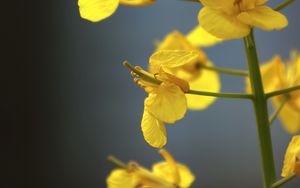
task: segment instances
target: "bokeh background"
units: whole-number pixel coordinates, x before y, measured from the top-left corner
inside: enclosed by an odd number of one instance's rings
[[[9,129],[4,138],[7,143],[3,149],[4,153],[5,179],[0,183],[10,187],[53,188],[99,188],[106,187],[105,179],[114,166],[105,160],[111,153],[124,161],[135,160],[148,167],[162,159],[156,151],[145,143],[140,128],[140,122],[143,110],[143,101],[146,94],[132,82],[129,72],[121,64],[125,59],[133,64],[146,67],[148,59],[154,49],[154,42],[163,38],[167,33],[176,29],[184,33],[190,31],[197,23],[197,14],[200,8],[200,4],[183,2],[179,0],[158,0],[153,6],[138,8],[120,6],[113,16],[99,23],[91,23],[80,18],[76,1],[51,0],[51,1],[20,2],[11,9],[4,8],[9,19],[5,19],[7,47],[11,53],[7,54],[12,61],[3,62],[7,67],[3,72],[7,96],[3,101],[5,126]],[[252,106],[249,101],[225,99],[220,99],[209,108],[203,111],[189,111],[184,119],[172,126],[167,126],[168,138],[167,148],[177,160],[188,165],[197,177],[192,187],[214,188],[219,187],[242,187],[246,188],[261,187],[261,174],[256,129]],[[282,31],[266,32],[255,30],[260,60],[267,61],[276,53],[288,58],[291,49],[300,49],[299,27],[300,1],[282,11],[289,18],[289,26]],[[246,69],[242,40],[233,40],[205,50],[212,61],[219,66]],[[277,174],[280,174],[285,150],[291,136],[284,131],[278,120],[272,127]],[[222,92],[244,92],[244,82],[242,78],[222,75]],[[299,188],[300,180],[296,179],[286,185],[287,188]],[[274,7],[279,4],[281,0],[273,0],[268,4]]]

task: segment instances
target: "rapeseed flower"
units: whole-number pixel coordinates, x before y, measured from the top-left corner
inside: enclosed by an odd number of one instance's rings
[[[108,188],[135,188],[139,187],[144,188],[188,188],[192,184],[195,179],[194,175],[192,173],[186,165],[176,162],[172,156],[166,151],[166,150],[162,149],[158,152],[164,157],[165,161],[156,163],[153,166],[151,171],[145,168],[134,162],[130,162],[126,168],[119,168],[112,171],[107,179],[107,184]]]
[[[226,39],[232,39],[241,38],[247,36],[250,32],[251,28],[256,27],[261,29],[270,31],[276,29],[281,29],[287,26],[288,22],[285,16],[282,14],[265,5],[268,0],[199,0],[205,6],[199,11],[198,19],[201,25],[205,30],[219,38]]]
[[[207,57],[205,53],[202,49],[198,48],[200,46],[210,46],[222,41],[222,40],[213,36],[205,31],[202,27],[198,26],[191,32],[186,36],[176,30],[168,34],[159,44],[154,55],[150,57],[149,65],[149,69],[152,74],[156,73],[162,67],[167,72],[187,81],[189,83],[190,89],[195,90],[215,92],[220,92],[221,86],[219,76],[216,72],[209,70],[203,69],[202,66],[212,66],[213,64]],[[186,94],[187,102],[189,109],[198,110],[206,108],[217,99],[213,97],[200,96]],[[198,55],[193,59],[185,61],[180,61],[183,63],[174,63],[172,58],[180,59],[185,57],[180,56],[176,57],[172,56],[180,51],[183,53],[190,51]]]
[[[187,103],[185,93],[189,90],[189,86],[187,82],[169,73],[165,72],[163,68],[160,68],[160,70],[154,74],[148,72],[139,67],[134,68],[141,73],[138,77],[134,79],[137,84],[141,87],[148,93],[148,97],[144,100],[144,111],[141,123],[142,132],[145,139],[147,143],[153,147],[160,148],[164,146],[167,142],[166,129],[164,123],[172,124],[179,120],[183,118],[187,110]],[[188,52],[184,53],[177,52],[179,54],[172,54],[183,57],[180,59],[173,59],[172,63],[183,63],[183,62],[196,57],[196,54]],[[133,76],[137,76],[134,72]]]
[[[115,12],[119,5],[120,4],[130,6],[143,6],[151,4],[155,2],[155,0],[78,0],[78,4],[81,17],[88,20],[93,22],[97,22],[102,20],[110,16]]]
[[[281,176],[283,177],[289,176],[295,173],[298,176],[300,176],[300,136],[294,136],[291,141],[287,149],[285,156],[284,163]]]
[[[300,85],[300,55],[295,51],[291,53],[291,57],[289,61],[284,64],[280,56],[276,56],[267,63],[261,65],[261,71],[264,89],[266,93],[287,88],[290,87]],[[281,96],[273,97],[272,100],[273,104],[277,109],[284,101],[285,103],[279,114],[279,118],[284,126],[285,130],[292,134],[297,133],[300,129],[300,91],[295,91]],[[251,92],[250,84],[248,79],[247,84],[248,86],[246,91]]]

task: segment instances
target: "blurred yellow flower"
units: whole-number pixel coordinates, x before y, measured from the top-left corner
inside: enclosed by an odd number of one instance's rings
[[[160,148],[166,144],[167,140],[166,133],[166,129],[164,123],[172,124],[179,120],[183,118],[187,110],[187,103],[186,98],[184,92],[187,92],[189,90],[189,86],[187,82],[183,80],[178,78],[173,75],[166,72],[161,68],[157,74],[151,74],[143,70],[139,67],[136,67],[139,71],[148,76],[148,79],[151,78],[159,82],[160,83],[154,83],[144,78],[135,78],[135,82],[140,86],[148,93],[148,97],[144,100],[144,111],[141,123],[142,132],[145,139],[147,143],[153,147]],[[191,54],[187,54],[183,56],[185,57],[194,56]],[[184,58],[180,60],[177,62],[179,63],[186,60]]]
[[[215,92],[219,92],[221,88],[219,76],[215,71],[207,70],[200,67],[206,65],[212,66],[213,64],[207,57],[203,51],[197,47],[200,46],[209,46],[217,43],[223,41],[217,38],[206,32],[199,25],[191,32],[185,37],[184,35],[177,31],[172,32],[168,34],[165,38],[158,46],[155,53],[150,58],[149,65],[149,69],[152,74],[156,73],[161,67],[167,72],[187,81],[190,85],[190,89],[195,90]],[[210,97],[186,94],[187,101],[189,109],[198,110],[206,108],[216,100],[214,97]],[[185,53],[192,53],[197,55],[190,59],[186,59],[186,61],[181,61],[181,63],[174,63],[174,59],[179,60],[186,57],[182,56],[178,52]],[[175,57],[174,54],[178,54],[178,57]]]
[[[296,52],[292,52],[290,60],[284,64],[280,56],[276,56],[267,63],[261,65],[261,71],[264,89],[266,93],[294,86],[300,85],[300,55]],[[285,99],[287,101],[279,113],[279,117],[285,128],[289,133],[293,134],[297,133],[300,129],[300,91],[294,91],[290,93],[282,96],[273,97],[272,102],[277,109]],[[250,84],[248,79],[247,81],[247,92],[251,92]]]
[[[200,0],[204,7],[199,11],[198,19],[201,25],[205,30],[214,35],[220,38],[225,39],[230,39],[241,38],[246,36],[250,33],[251,28],[256,27],[266,30],[282,29],[288,25],[288,21],[284,15],[274,10],[269,7],[264,5],[268,0]]]
[[[120,4],[126,5],[129,6],[142,6],[151,4],[155,2],[155,0],[78,0],[78,4],[81,17],[88,20],[93,22],[97,22],[102,20],[110,16],[115,12],[119,5]]]
[[[112,171],[107,179],[108,188],[134,188],[138,187],[145,188],[177,188],[179,187],[184,188],[188,188],[192,184],[195,179],[194,175],[192,173],[187,166],[184,165],[175,161],[173,157],[166,151],[166,150],[162,149],[158,152],[165,158],[165,161],[154,164],[151,171],[143,167],[138,164],[133,162],[129,163],[128,167],[125,169],[120,168]]]
[[[284,177],[292,175],[294,173],[298,176],[300,176],[300,137],[299,135],[293,137],[287,149],[285,156],[284,163],[281,176]]]

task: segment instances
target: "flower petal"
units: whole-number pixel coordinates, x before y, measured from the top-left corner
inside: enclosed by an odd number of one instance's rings
[[[294,108],[293,106],[288,103],[284,105],[284,106],[280,112],[279,114],[279,118],[281,121],[285,130],[290,133],[293,134],[294,134],[300,131],[300,115],[299,111]],[[276,97],[272,100],[275,107],[276,108],[278,108],[281,103],[280,101],[280,97]]]
[[[187,103],[186,98],[182,90],[176,85],[172,83],[166,82],[162,82],[160,86],[154,89],[145,100],[145,107],[146,105],[148,111],[155,117],[161,121],[169,123],[173,123],[178,120],[183,118],[186,112],[187,108]]]
[[[209,47],[214,45],[223,41],[222,39],[218,38],[213,35],[209,33],[205,30],[200,25],[196,27],[191,31],[191,32],[186,35],[187,39],[192,45],[200,47]]]
[[[243,12],[238,15],[238,20],[239,20],[245,24],[258,27],[262,29],[267,30],[281,29],[287,26],[288,25],[288,21],[284,15],[276,11],[275,11],[269,7],[265,6],[260,6],[245,12]]]
[[[154,0],[119,0],[120,2],[120,4],[130,6],[144,6],[152,4],[156,1]]]
[[[173,68],[181,66],[198,60],[200,56],[200,54],[198,51],[188,50],[159,50],[152,55],[149,60],[150,66],[161,66],[162,68],[166,67],[167,68]]]
[[[235,0],[200,0],[200,1],[203,5],[208,7],[211,8],[220,10],[224,10],[224,11],[233,9]]]
[[[155,164],[154,164],[152,168],[153,173],[158,176],[164,179],[169,182],[174,183],[173,172],[168,163],[166,162],[159,162]],[[176,163],[176,167],[179,173],[180,180],[179,185],[179,187],[190,187],[190,186],[193,182],[195,179],[194,175],[193,174],[186,165],[180,164],[181,163]]]
[[[107,183],[107,187],[110,188],[121,188],[119,187],[126,188],[135,188],[137,183],[135,181],[133,176],[125,170],[123,169],[117,169],[112,171],[106,181]]]
[[[189,42],[183,34],[177,31],[172,31],[174,32],[169,33],[162,41],[159,45],[157,49],[157,51],[164,50],[194,50],[198,49],[191,44]]]
[[[298,152],[300,148],[300,136],[294,136],[289,144],[288,148],[287,148],[285,156],[284,163],[282,170],[281,176],[284,177],[291,175],[294,173],[295,166],[296,160],[296,152]]]
[[[275,56],[268,62],[261,65],[260,68],[263,84],[264,90],[267,94],[267,92],[271,92],[278,88],[279,81],[278,76],[279,67],[283,65],[281,60],[280,56]],[[251,87],[249,78],[247,78],[246,81],[246,91],[247,93],[251,93]]]
[[[152,147],[159,148],[163,147],[166,143],[167,142],[166,129],[164,125],[161,121],[157,119],[146,110],[146,108],[145,107],[141,125],[141,126],[144,138],[148,144],[152,146]]]
[[[112,15],[116,10],[118,6],[119,2],[119,0],[78,0],[78,4],[81,17],[90,21],[95,22],[100,21]]]
[[[219,92],[221,89],[221,84],[219,76],[216,72],[208,70],[203,69],[199,77],[193,81],[189,82],[190,88],[192,90],[206,91],[215,92]],[[210,105],[217,99],[214,97],[201,96],[186,94],[188,108],[194,110],[199,110],[207,108]],[[210,62],[208,62],[208,65],[214,65]]]
[[[208,7],[205,7],[200,10],[198,17],[200,24],[206,31],[219,38],[224,39],[232,39],[241,38],[248,35],[250,31],[250,27],[249,26],[245,24],[240,22],[235,16],[232,16],[220,11],[212,9]]]

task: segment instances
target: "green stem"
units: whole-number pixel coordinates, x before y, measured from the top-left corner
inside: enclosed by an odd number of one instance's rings
[[[287,98],[286,96],[281,102],[277,109],[275,110],[269,119],[269,121],[270,127],[272,124],[275,120],[282,109],[286,103],[288,99]]]
[[[275,8],[274,9],[274,10],[279,11],[283,9],[289,5],[290,4],[296,1],[294,0],[287,0]]]
[[[249,70],[249,75],[251,83],[252,90],[254,95],[253,101],[255,114],[256,114],[256,119],[258,134],[260,148],[261,160],[262,164],[263,178],[264,188],[271,188],[274,181],[276,177],[275,172],[275,168],[273,154],[272,143],[268,117],[267,100],[264,93],[260,71],[258,58],[256,49],[255,41],[252,30],[251,33],[246,37],[244,39],[245,48]]]
[[[182,0],[181,1],[191,2],[198,3],[202,3],[198,0]]]
[[[288,88],[284,89],[271,92],[266,94],[266,98],[272,98],[270,97],[286,94],[300,89],[300,85],[297,86],[295,86]]]
[[[238,70],[225,68],[221,67],[217,67],[213,66],[202,65],[203,68],[208,70],[215,71],[220,73],[232,75],[241,76],[247,77],[249,75],[247,71]]]
[[[125,163],[113,156],[109,156],[108,155],[107,160],[112,163],[118,167],[123,168],[127,168],[127,165]]]
[[[293,174],[292,175],[285,177],[279,180],[272,185],[272,188],[277,188],[281,186],[295,178],[296,176],[297,175]]]
[[[217,97],[226,98],[231,98],[248,99],[252,99],[253,97],[254,96],[250,94],[246,94],[230,93],[218,93],[203,91],[189,90],[189,91],[185,93],[187,94],[191,94],[205,96]]]

